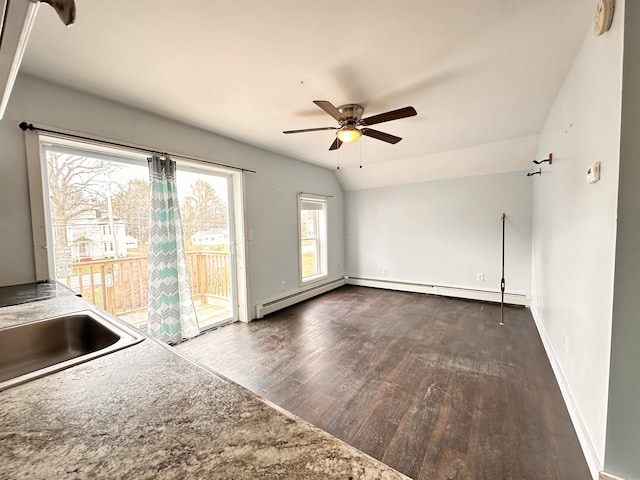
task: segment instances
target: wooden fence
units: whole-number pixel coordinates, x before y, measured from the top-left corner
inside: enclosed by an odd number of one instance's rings
[[[73,263],[72,275],[66,278],[66,285],[78,292],[87,300],[115,315],[121,315],[146,309],[148,304],[148,256],[139,256],[114,259]],[[204,251],[196,251],[186,253],[193,299],[206,303],[209,296],[228,300],[231,296],[229,254]]]

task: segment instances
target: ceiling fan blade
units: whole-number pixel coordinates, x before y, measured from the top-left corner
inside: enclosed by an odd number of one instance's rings
[[[395,144],[399,142],[403,138],[386,133],[376,130],[367,128],[363,128],[360,130],[363,135],[371,137],[388,143]]]
[[[329,150],[335,150],[340,148],[343,142],[338,138],[336,136],[336,138],[330,147]]]
[[[413,107],[409,106],[403,108],[387,112],[369,117],[361,120],[360,124],[368,126],[376,124],[408,117],[417,115],[416,111]]]
[[[312,102],[322,109],[336,120],[340,122],[346,121],[347,119],[331,102],[322,100],[315,100]]]
[[[283,131],[284,134],[298,133],[307,132],[318,131],[331,130],[335,130],[339,128],[337,127],[318,127],[320,128],[301,129],[297,130],[293,130]]]

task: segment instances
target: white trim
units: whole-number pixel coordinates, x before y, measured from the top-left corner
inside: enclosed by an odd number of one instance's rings
[[[3,117],[26,48],[29,36],[35,20],[39,4],[25,1],[16,1],[10,2],[3,0],[0,6],[0,89],[0,120]]]
[[[256,319],[262,318],[266,315],[324,293],[344,285],[346,280],[342,278],[321,285],[317,285],[311,288],[305,289],[283,297],[281,297],[268,301],[256,305]]]
[[[306,287],[324,281],[328,278],[328,225],[329,221],[328,206],[328,197],[314,194],[307,194],[300,192],[297,196],[298,240],[298,264],[299,268],[298,283],[300,287]],[[320,272],[314,275],[303,277],[302,243],[302,221],[301,216],[303,200],[310,200],[323,206],[318,211],[323,213],[318,214],[316,238],[320,238],[317,242],[317,249],[316,253],[318,257]]]
[[[598,480],[600,471],[602,467],[601,463],[588,431],[582,419],[568,383],[564,375],[557,356],[538,312],[533,304],[531,307],[531,313],[538,331],[558,384],[571,419],[588,466],[594,480]]]
[[[235,277],[237,310],[238,320],[245,322],[250,322],[249,301],[248,266],[248,253],[246,231],[247,233],[247,224],[245,212],[246,199],[245,180],[245,172],[238,171],[230,174],[230,185],[233,195],[230,199],[233,203],[234,225],[235,234],[234,238],[235,244]]]
[[[369,287],[410,292],[436,295],[492,302],[500,302],[501,298],[501,293],[492,291],[478,290],[444,286],[422,284],[406,282],[381,280],[377,279],[369,279],[350,277],[345,277],[347,284]],[[521,294],[505,293],[504,298],[505,303],[513,305],[530,306],[531,295]]]
[[[621,477],[615,476],[615,475],[604,472],[600,472],[600,476],[599,479],[602,480],[626,480]]]
[[[35,273],[35,281],[41,281],[52,280],[47,237],[48,233],[47,222],[47,216],[45,213],[45,204],[48,199],[45,195],[48,190],[44,183],[44,176],[42,170],[42,166],[40,145],[38,132],[28,131],[25,134],[25,141],[31,216],[34,255]]]

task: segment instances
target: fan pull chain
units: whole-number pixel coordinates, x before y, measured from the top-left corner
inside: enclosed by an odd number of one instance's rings
[[[337,165],[337,170],[341,169],[340,168],[340,158],[339,149],[336,149]]]
[[[360,139],[359,144],[359,167],[361,170],[362,166],[362,139]]]

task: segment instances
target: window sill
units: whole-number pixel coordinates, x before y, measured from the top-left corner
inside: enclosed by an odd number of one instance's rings
[[[305,286],[317,283],[322,281],[328,278],[328,274],[319,274],[317,275],[311,276],[304,279],[301,279],[299,283],[300,286]]]

